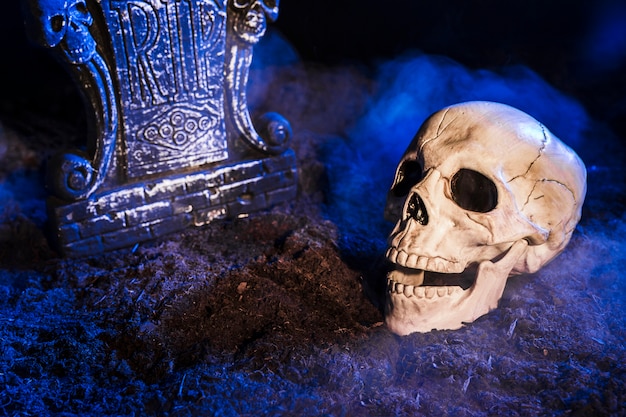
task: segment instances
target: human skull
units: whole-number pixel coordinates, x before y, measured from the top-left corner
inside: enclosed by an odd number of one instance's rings
[[[42,32],[40,36],[45,47],[55,47],[60,44],[70,63],[79,64],[89,61],[95,52],[96,44],[89,31],[93,19],[88,10],[85,0],[37,0],[37,8]]]
[[[388,239],[387,257],[393,268],[387,275],[387,297],[385,309],[385,321],[390,330],[401,335],[438,329],[457,329],[496,308],[509,275],[536,272],[565,248],[579,220],[586,189],[586,169],[578,156],[535,119],[513,107],[491,102],[467,102],[445,108],[435,113],[424,122],[400,161],[387,199],[386,218],[397,222]]]
[[[232,5],[237,13],[237,17],[235,21],[234,29],[241,39],[252,44],[256,43],[264,34],[267,26],[266,19],[273,21],[277,19],[279,11],[279,0],[233,0]]]

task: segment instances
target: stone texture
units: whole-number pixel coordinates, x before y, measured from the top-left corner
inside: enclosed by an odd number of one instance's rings
[[[295,199],[297,191],[297,174],[295,156],[291,150],[281,155],[253,161],[246,161],[209,171],[202,171],[188,175],[171,176],[148,182],[142,182],[119,189],[108,190],[101,194],[96,194],[85,200],[67,204],[51,200],[51,219],[58,249],[66,256],[78,257],[126,247],[192,226],[200,226],[219,218],[232,218]]]

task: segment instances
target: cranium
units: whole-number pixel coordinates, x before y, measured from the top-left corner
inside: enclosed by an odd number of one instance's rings
[[[433,114],[422,126],[401,159],[387,201],[386,218],[398,222],[388,238],[387,258],[394,268],[389,273],[385,320],[391,331],[401,335],[438,329],[457,329],[496,308],[509,275],[536,272],[565,248],[579,219],[586,190],[586,170],[578,156],[535,119],[513,107],[491,102],[469,102],[448,107]]]
[[[241,39],[249,43],[256,43],[264,34],[267,26],[266,19],[273,21],[277,19],[279,11],[279,0],[232,0],[232,6],[238,14],[235,22],[234,29]]]
[[[87,8],[85,0],[37,0],[37,7],[42,31],[41,39],[44,46],[53,47],[60,45],[71,63],[78,64],[88,62],[95,52],[96,44],[89,31],[89,27],[94,22]]]

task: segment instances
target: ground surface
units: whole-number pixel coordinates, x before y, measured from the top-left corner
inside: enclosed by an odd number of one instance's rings
[[[300,190],[298,200],[243,219],[222,221],[130,249],[77,260],[59,258],[44,238],[45,200],[41,170],[54,145],[77,142],[81,132],[63,110],[25,112],[4,103],[0,129],[0,415],[74,416],[191,415],[353,416],[626,415],[626,242],[624,150],[617,137],[591,118],[572,100],[557,93],[527,70],[493,73],[469,71],[449,61],[418,55],[380,66],[378,76],[359,68],[304,66],[292,60],[254,70],[250,81],[268,80],[249,94],[260,110],[278,110],[291,120],[297,133],[293,145],[300,163]],[[498,309],[462,329],[398,337],[386,330],[379,307],[384,285],[383,252],[390,225],[382,220],[383,201],[398,157],[425,116],[446,103],[478,98],[506,101],[534,114],[577,150],[589,168],[589,190],[583,219],[566,251],[538,274],[510,279]],[[432,72],[445,88],[413,76]],[[289,48],[279,42],[280,56],[289,56]],[[408,73],[413,84],[401,84]],[[529,85],[538,95],[528,98]]]

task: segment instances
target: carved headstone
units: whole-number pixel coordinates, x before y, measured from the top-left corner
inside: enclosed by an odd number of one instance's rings
[[[279,0],[26,0],[30,11],[28,25],[33,38],[42,45],[53,50],[68,66],[86,99],[91,126],[88,132],[85,151],[71,151],[58,155],[49,162],[48,185],[52,194],[48,206],[59,249],[67,256],[81,256],[128,246],[194,225],[198,226],[219,218],[232,218],[294,198],[297,186],[295,156],[288,146],[292,133],[289,123],[277,113],[265,114],[254,127],[247,107],[246,88],[253,47],[265,33],[267,22],[277,19]]]

